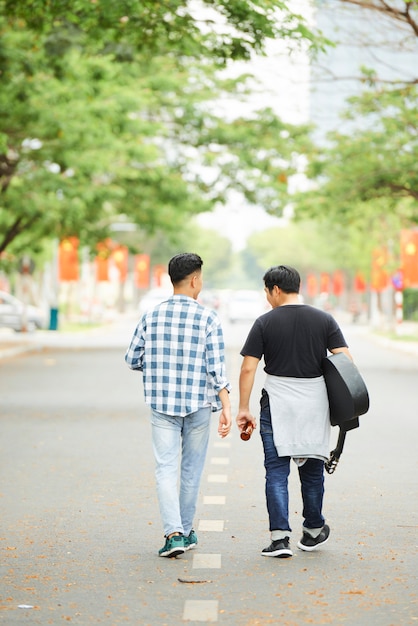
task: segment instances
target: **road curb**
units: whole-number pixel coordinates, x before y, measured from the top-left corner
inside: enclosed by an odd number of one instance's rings
[[[23,346],[16,346],[8,348],[0,348],[0,361],[4,359],[11,358],[21,355],[26,353],[35,351],[39,349],[39,345],[27,345]]]

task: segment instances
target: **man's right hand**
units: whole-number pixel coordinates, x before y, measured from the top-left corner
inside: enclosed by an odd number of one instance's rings
[[[236,422],[240,433],[244,431],[248,422],[250,422],[255,430],[256,426],[257,428],[257,422],[253,415],[251,414],[249,410],[240,410],[236,418]]]

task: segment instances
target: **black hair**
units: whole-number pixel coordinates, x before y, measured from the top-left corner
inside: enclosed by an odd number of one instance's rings
[[[300,276],[297,270],[291,266],[279,265],[270,268],[263,277],[265,285],[269,292],[273,291],[273,286],[277,285],[284,293],[299,293],[300,285]]]
[[[168,271],[172,284],[175,285],[179,283],[194,272],[200,272],[203,264],[203,261],[200,256],[194,253],[182,253],[173,257],[169,262],[168,267]]]

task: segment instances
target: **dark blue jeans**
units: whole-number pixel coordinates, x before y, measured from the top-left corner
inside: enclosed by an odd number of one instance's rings
[[[263,390],[260,415],[260,430],[264,451],[264,464],[266,472],[266,478],[265,489],[267,508],[269,516],[269,530],[290,530],[288,508],[289,503],[288,488],[288,478],[290,471],[291,456],[279,457],[274,443],[269,402],[267,393]],[[307,528],[321,528],[325,522],[322,512],[322,508],[324,492],[324,462],[319,459],[308,459],[305,464],[298,468],[301,486],[303,505],[302,515],[304,519],[303,526]]]

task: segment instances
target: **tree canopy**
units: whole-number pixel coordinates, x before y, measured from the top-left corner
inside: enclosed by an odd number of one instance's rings
[[[402,64],[396,62],[398,49],[392,48],[392,75],[389,81],[374,68],[362,68],[363,92],[348,99],[343,118],[350,123],[344,131],[336,130],[328,134],[327,143],[311,153],[307,170],[309,190],[294,197],[296,218],[320,220],[325,225],[330,238],[341,237],[341,242],[355,241],[351,255],[345,259],[349,265],[370,266],[370,252],[373,247],[385,245],[397,250],[399,230],[418,224],[418,76],[413,74],[418,66],[410,64],[407,78]],[[374,20],[376,28],[379,19],[389,20],[393,29],[408,29],[409,37],[415,39],[415,58],[418,33],[418,5],[417,1],[393,2],[378,0],[338,0],[341,7],[350,5],[359,11],[366,11],[369,20]],[[392,40],[386,29],[388,42]]]
[[[90,246],[107,236],[112,223],[121,219],[133,222],[148,233],[160,229],[177,233],[186,216],[210,209],[217,202],[224,200],[229,188],[239,189],[249,201],[280,208],[286,177],[294,171],[295,155],[309,146],[307,128],[296,129],[283,123],[268,109],[244,119],[227,118],[214,112],[212,102],[226,93],[245,99],[246,77],[233,79],[220,75],[219,70],[235,60],[249,59],[253,52],[262,53],[266,40],[279,36],[296,45],[303,44],[315,50],[324,41],[309,30],[303,18],[290,12],[289,3],[278,0],[222,0],[202,2],[114,0],[0,0],[0,252],[20,253],[39,250],[45,238],[75,235]]]

